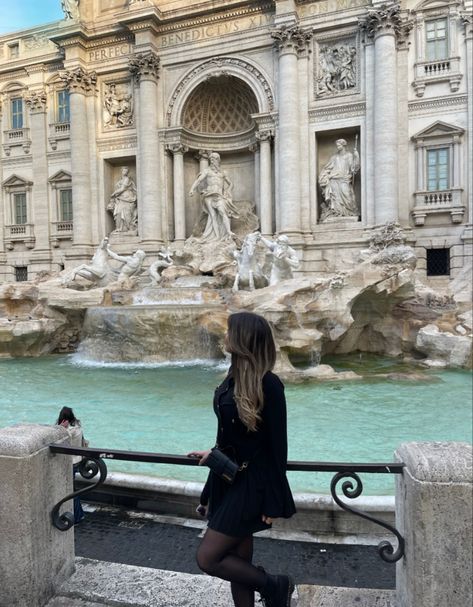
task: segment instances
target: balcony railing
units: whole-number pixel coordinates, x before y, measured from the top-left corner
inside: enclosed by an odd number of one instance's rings
[[[399,544],[395,550],[390,541],[384,540],[378,546],[378,553],[384,561],[394,563],[404,556],[405,541],[395,527],[345,503],[338,494],[339,485],[342,481],[341,490],[344,497],[351,499],[359,497],[364,489],[359,473],[392,474],[402,474],[405,465],[399,462],[389,463],[352,463],[289,461],[287,467],[287,471],[318,472],[324,472],[335,473],[330,482],[330,492],[334,501],[341,509],[381,526],[395,535]],[[104,460],[108,459],[152,463],[192,466],[198,465],[198,460],[180,455],[71,447],[53,443],[50,447],[52,453],[71,455],[80,455],[84,458],[79,465],[79,473],[86,479],[92,479],[99,473],[99,479],[90,485],[66,496],[55,505],[51,513],[52,523],[58,530],[65,531],[74,526],[74,515],[69,512],[60,513],[61,505],[77,496],[82,496],[92,491],[104,483],[107,476],[107,467]]]
[[[415,204],[412,213],[416,225],[423,225],[428,214],[450,213],[452,222],[455,223],[461,223],[465,212],[465,206],[462,201],[462,194],[463,190],[460,188],[452,188],[448,190],[430,191],[420,191],[415,193]]]
[[[24,242],[27,248],[33,248],[35,243],[34,228],[34,224],[14,224],[10,225],[5,225],[5,242],[8,248],[13,248],[13,242]]]
[[[52,223],[52,231],[50,239],[52,246],[58,248],[61,240],[71,240],[73,236],[73,220],[69,221],[58,221]]]
[[[25,153],[29,153],[31,145],[31,142],[29,132],[29,128],[18,128],[14,129],[4,130],[4,141],[3,148],[7,156],[10,156],[11,152],[11,148],[17,146],[22,146]]]
[[[415,78],[413,85],[417,96],[422,97],[424,93],[427,84],[437,82],[448,81],[450,85],[450,92],[456,92],[459,88],[462,76],[460,69],[460,57],[450,57],[445,59],[430,61],[423,61],[415,63]]]
[[[49,124],[49,135],[48,139],[52,149],[55,150],[57,149],[57,145],[59,140],[66,140],[70,138],[70,122],[57,122]]]

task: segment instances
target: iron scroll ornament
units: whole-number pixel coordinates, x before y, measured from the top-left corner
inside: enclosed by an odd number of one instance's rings
[[[67,501],[84,494],[92,491],[105,482],[107,475],[107,466],[101,458],[88,458],[83,460],[79,463],[78,470],[82,477],[87,479],[91,479],[100,473],[99,479],[94,483],[88,486],[70,494],[65,497],[55,505],[51,512],[52,523],[59,531],[66,531],[74,526],[74,515],[69,511],[60,514],[60,507]]]
[[[339,507],[355,515],[370,521],[387,529],[395,535],[398,541],[398,546],[395,551],[390,541],[384,540],[378,544],[377,548],[379,556],[386,562],[394,563],[401,559],[404,555],[405,547],[405,542],[403,538],[396,528],[385,522],[380,520],[342,502],[336,492],[338,483],[343,479],[350,479],[342,483],[342,491],[345,497],[352,499],[359,497],[363,490],[363,485],[359,476],[354,471],[340,471],[332,478],[330,486],[331,496]],[[352,481],[355,481],[356,485],[354,486]]]

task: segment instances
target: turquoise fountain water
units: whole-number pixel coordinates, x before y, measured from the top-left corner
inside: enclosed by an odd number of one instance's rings
[[[19,422],[53,423],[61,406],[70,405],[82,420],[86,435],[92,445],[105,448],[173,453],[185,453],[193,449],[202,449],[214,444],[216,425],[211,403],[214,388],[222,380],[225,370],[222,363],[185,365],[88,365],[71,355],[35,359],[0,360],[0,427]],[[289,458],[295,460],[354,462],[393,461],[393,450],[403,441],[422,440],[472,440],[472,378],[470,373],[461,371],[428,371],[428,381],[394,381],[376,378],[373,373],[406,371],[407,367],[395,361],[366,356],[361,359],[353,356],[326,361],[341,369],[349,368],[369,375],[364,380],[342,383],[287,385]],[[108,462],[109,469],[187,480],[205,480],[205,470],[184,467],[137,464],[130,462]],[[330,474],[290,473],[290,480],[294,490],[329,493]],[[393,477],[373,475],[365,481],[365,494],[391,494],[395,490]]]

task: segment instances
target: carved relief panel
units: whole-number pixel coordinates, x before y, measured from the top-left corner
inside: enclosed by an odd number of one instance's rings
[[[103,125],[104,129],[110,130],[133,126],[134,122],[134,111],[133,96],[131,82],[117,82],[104,83],[102,98],[102,107]]]
[[[358,41],[356,35],[332,38],[323,37],[317,39],[315,43],[314,74],[315,95],[319,98],[329,98],[335,96],[348,95],[360,92],[360,54]]]

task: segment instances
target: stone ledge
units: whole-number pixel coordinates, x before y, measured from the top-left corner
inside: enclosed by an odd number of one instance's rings
[[[402,443],[396,451],[397,460],[404,462],[409,473],[416,481],[435,483],[472,483],[472,448],[471,444],[460,442],[427,442]]]
[[[78,558],[74,575],[61,587],[59,594],[50,601],[46,607],[195,607],[228,607],[232,604],[229,583],[203,575],[194,575]],[[294,607],[383,607],[395,607],[394,597],[396,592],[391,590],[359,589],[301,585],[297,589],[293,603]]]
[[[66,430],[58,426],[33,424],[22,423],[0,429],[0,456],[17,457],[27,457],[37,452],[51,443],[56,442],[63,442],[68,436]]]

